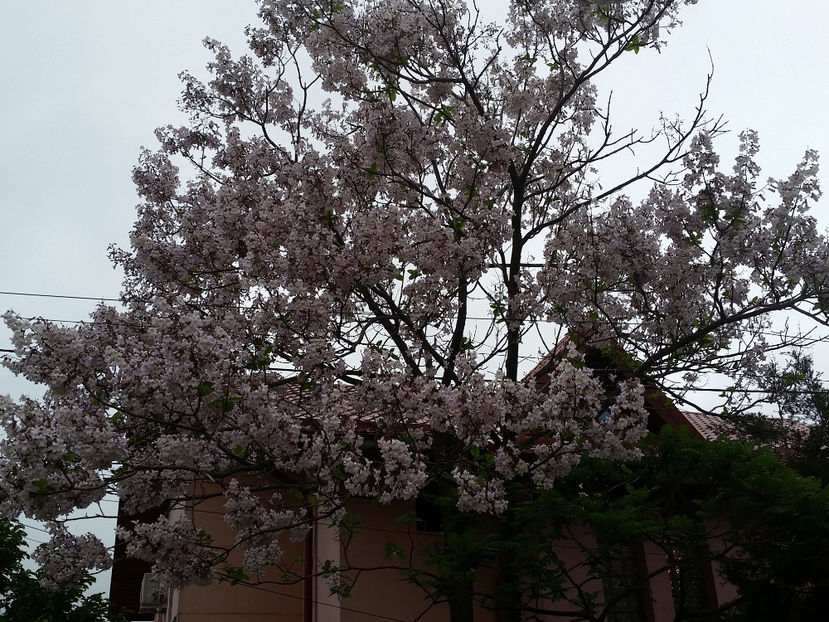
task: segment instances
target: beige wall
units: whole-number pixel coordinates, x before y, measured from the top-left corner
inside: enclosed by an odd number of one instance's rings
[[[315,622],[380,622],[384,620],[412,620],[419,616],[420,622],[445,622],[450,617],[447,604],[432,605],[423,589],[407,580],[403,572],[407,567],[424,568],[426,556],[424,549],[442,538],[439,534],[421,532],[399,519],[414,512],[414,503],[396,503],[384,506],[370,500],[354,500],[347,509],[361,520],[351,533],[335,529],[322,520],[313,532],[313,559],[309,562],[318,574],[326,561],[354,569],[344,576],[354,585],[348,599],[332,595],[327,582],[321,577],[291,585],[266,584],[250,586],[215,583],[207,587],[188,587],[173,595],[164,622],[188,622],[229,622],[240,620],[247,622],[305,622],[309,612]],[[577,587],[586,592],[601,593],[601,582],[590,578],[582,549],[595,547],[595,540],[587,528],[577,526],[569,528],[568,539],[550,544],[573,578],[573,595]],[[645,543],[644,562],[648,573],[652,573],[650,589],[655,622],[671,622],[674,618],[672,591],[664,551],[652,543]],[[190,513],[196,527],[208,531],[217,543],[232,543],[235,536],[222,519],[223,501],[215,498]],[[291,543],[284,537],[285,558],[293,563],[292,571],[301,576],[308,567],[306,542]],[[721,605],[736,596],[736,590],[719,580],[715,585],[717,600]],[[477,608],[475,622],[496,622],[497,616],[493,611]],[[562,611],[573,607],[565,603],[535,602],[528,605]],[[483,570],[479,575],[479,589],[485,590],[496,578]],[[539,616],[541,620],[568,622],[567,616]],[[281,579],[281,572],[276,571],[262,577],[264,581]],[[402,551],[402,557],[386,555],[394,546]],[[312,603],[306,610],[306,590]],[[711,544],[714,551],[718,545],[715,539]]]
[[[267,585],[256,588],[242,585],[214,584],[206,587],[187,587],[181,591],[177,615],[177,622],[232,622],[243,619],[247,622],[303,622],[303,601],[302,590],[295,587]]]
[[[712,567],[717,604],[721,606],[735,600],[739,595],[736,587],[724,580],[721,574],[720,564],[714,560]],[[722,520],[710,520],[706,522],[706,532],[713,535],[709,540],[709,547],[714,555],[722,555],[726,548],[726,545],[722,538],[717,536],[727,533],[730,529],[730,525],[726,522]]]
[[[590,569],[586,562],[583,550],[593,548],[597,545],[595,538],[586,527],[578,525],[566,527],[567,539],[552,543],[552,549],[561,562],[571,580],[571,585],[566,587],[570,599],[578,601],[579,591],[586,594],[593,593],[600,593],[602,588],[600,581],[590,577]],[[535,604],[541,609],[547,608],[556,611],[565,611],[576,610],[575,606],[567,602],[557,602],[541,601]],[[558,616],[541,616],[540,619],[558,622],[569,622],[577,618]]]
[[[414,511],[414,505],[401,503],[384,506],[369,500],[353,501],[348,510],[360,518],[360,525],[354,529],[354,535],[349,543],[343,542],[341,548],[344,564],[370,569],[388,565],[394,567],[381,570],[366,570],[357,580],[351,597],[342,601],[341,622],[380,622],[380,616],[401,620],[413,620],[420,614],[422,622],[446,622],[449,618],[448,606],[442,603],[429,608],[430,602],[421,588],[406,581],[401,571],[411,563],[416,569],[425,567],[424,548],[440,540],[441,535],[418,532],[413,526],[410,530],[399,518]],[[576,585],[585,592],[601,592],[601,581],[589,579],[589,572],[581,547],[595,547],[595,540],[587,528],[576,526],[569,529],[569,539],[552,544],[554,551],[566,566],[573,581],[572,596],[576,595]],[[497,579],[490,570],[479,569],[477,590],[488,591]],[[497,622],[498,617],[495,611],[476,607],[475,622]],[[528,605],[559,611],[575,610],[572,605],[537,601]],[[387,558],[384,554],[389,544],[398,545],[405,551],[405,558]],[[561,616],[540,616],[537,619],[564,622],[577,619]]]
[[[652,542],[645,542],[644,549],[646,572],[652,576],[650,580],[650,593],[655,622],[673,622],[675,616],[674,612],[673,593],[664,550]]]
[[[343,563],[350,566],[367,569],[362,573],[351,572],[348,577],[357,581],[349,599],[343,599],[342,622],[380,622],[378,615],[396,619],[411,620],[426,611],[421,622],[445,622],[449,618],[448,606],[444,604],[433,606],[427,611],[431,604],[422,588],[406,581],[400,569],[411,566],[416,568],[424,566],[424,547],[440,537],[434,534],[420,532],[413,526],[409,527],[398,518],[414,511],[414,503],[395,503],[384,506],[369,500],[355,500],[348,505],[349,512],[360,517],[360,524],[355,528],[353,537],[341,540],[341,552]],[[387,547],[395,545],[401,548],[405,557],[386,556]]]
[[[273,584],[267,581],[281,582],[282,571],[270,570],[261,577],[263,583],[257,586],[231,585],[226,582],[216,582],[208,586],[189,586],[177,592],[171,600],[167,618],[178,622],[234,622],[243,618],[247,622],[304,622],[304,585],[301,581],[292,585]],[[202,503],[195,509],[187,511],[196,529],[203,529],[211,535],[217,544],[228,545],[234,542],[234,531],[223,521],[224,499],[215,498]],[[282,537],[280,543],[290,570],[300,576],[304,575],[305,544],[301,542],[293,543],[286,537]],[[241,554],[233,553],[229,562],[236,565],[241,564]]]

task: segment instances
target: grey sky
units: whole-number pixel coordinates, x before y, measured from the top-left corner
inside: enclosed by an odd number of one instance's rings
[[[130,175],[141,145],[154,146],[153,128],[182,119],[175,106],[179,91],[178,73],[185,68],[200,73],[209,56],[199,43],[206,35],[228,42],[240,52],[243,26],[256,20],[254,3],[240,0],[145,0],[138,2],[103,0],[49,0],[23,2],[1,1],[0,35],[0,263],[0,291],[117,297],[121,281],[106,257],[109,243],[126,245],[136,202]],[[707,107],[712,114],[723,114],[735,132],[747,127],[759,130],[765,175],[787,176],[808,146],[829,156],[829,126],[826,109],[829,98],[829,43],[824,35],[829,9],[823,0],[703,0],[685,11],[685,26],[674,33],[661,56],[650,52],[627,55],[611,85],[619,116],[617,129],[653,122],[659,110],[689,116],[710,66],[709,48],[716,73]],[[92,303],[0,295],[0,309],[64,320],[83,320]],[[18,395],[28,389],[4,370],[0,370],[0,394]],[[0,348],[9,348],[8,331],[1,327]],[[726,152],[733,152],[736,136],[725,138]],[[829,175],[822,173],[823,185],[829,189]]]

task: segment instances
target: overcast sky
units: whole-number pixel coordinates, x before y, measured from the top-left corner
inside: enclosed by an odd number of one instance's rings
[[[137,201],[130,177],[140,146],[154,146],[153,128],[182,119],[175,104],[179,94],[178,72],[188,68],[199,74],[209,57],[199,42],[208,34],[242,51],[242,28],[256,20],[254,3],[243,0],[143,0],[139,2],[104,0],[47,0],[23,2],[0,0],[3,18],[0,22],[0,211],[0,291],[117,298],[121,279],[107,260],[108,244],[126,245]],[[713,61],[715,74],[707,107],[712,115],[722,114],[735,132],[723,142],[724,150],[732,154],[737,131],[748,127],[759,130],[765,175],[787,176],[808,147],[829,155],[829,124],[826,119],[829,96],[829,44],[825,36],[829,7],[823,0],[702,0],[684,11],[685,26],[675,32],[663,53],[629,54],[607,87],[612,87],[619,116],[616,128],[653,123],[659,111],[689,116]],[[25,316],[37,315],[60,320],[83,320],[94,303],[0,294],[0,310],[13,309]],[[0,371],[0,392],[17,396],[27,388],[4,370]],[[8,331],[0,328],[0,348],[9,348]],[[829,163],[821,178],[829,189]]]

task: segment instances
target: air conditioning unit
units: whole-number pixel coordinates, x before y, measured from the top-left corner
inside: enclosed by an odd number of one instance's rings
[[[145,573],[142,578],[139,603],[139,613],[143,613],[154,612],[166,609],[166,599],[165,590],[162,589],[156,576],[151,573]]]

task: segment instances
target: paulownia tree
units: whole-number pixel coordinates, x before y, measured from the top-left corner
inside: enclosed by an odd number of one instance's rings
[[[236,59],[219,41],[205,41],[215,56],[207,83],[185,73],[182,106],[191,119],[186,126],[158,129],[159,149],[143,153],[133,175],[142,201],[129,250],[113,249],[112,258],[126,275],[120,308],[100,306],[85,325],[71,328],[7,315],[17,352],[5,362],[11,370],[47,387],[43,399],[3,400],[2,501],[4,513],[53,520],[115,491],[125,512],[136,513],[166,501],[176,507],[221,494],[249,575],[281,561],[277,532],[302,537],[315,519],[339,520],[349,497],[411,500],[428,487],[455,503],[443,506],[446,522],[477,512],[507,519],[529,497],[515,490],[549,489],[585,455],[629,459],[643,433],[643,377],[675,390],[701,373],[751,374],[770,350],[804,345],[799,333],[773,333],[773,313],[793,309],[825,323],[826,243],[807,210],[818,197],[816,154],[809,152],[788,179],[759,181],[756,135],[745,133],[732,171],[722,171],[712,142],[723,126],[704,117],[704,94],[685,122],[660,120],[652,133],[616,133],[594,80],[623,56],[659,48],[687,0],[518,0],[510,2],[503,23],[486,23],[476,6],[453,0],[260,0],[261,26],[247,30],[251,54]],[[132,553],[156,561],[157,574],[169,585],[209,581],[228,554],[185,521],[160,520],[138,526],[128,535]],[[555,360],[549,392],[520,379],[521,364],[540,350],[534,335],[551,344],[567,333],[580,348],[605,349],[627,373],[614,375],[589,369],[574,345]],[[448,600],[455,620],[471,618],[469,581],[452,578]],[[65,551],[89,548],[56,527],[62,547],[50,548],[55,575],[73,567]],[[615,182],[606,165],[637,150],[645,154],[634,175]],[[203,496],[193,495],[193,480],[212,483]]]

